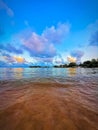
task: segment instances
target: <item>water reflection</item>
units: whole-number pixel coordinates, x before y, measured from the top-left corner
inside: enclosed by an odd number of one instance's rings
[[[66,130],[64,129],[71,130],[98,130],[97,119],[98,121],[98,97],[97,93],[98,87],[98,68],[94,69],[82,68],[4,68],[0,69],[0,130],[37,130],[41,129],[46,130]],[[30,79],[28,80],[22,80],[23,82],[22,83],[20,79]],[[9,81],[3,81],[2,83],[2,80],[7,80]],[[10,81],[10,80],[14,80],[14,81]]]
[[[32,79],[32,81],[38,80],[43,78],[44,79],[50,78],[51,79],[65,79],[63,80],[69,79],[69,76],[75,78],[73,77],[89,76],[98,76],[98,68],[94,69],[84,68],[0,68],[0,80],[8,80],[23,79]]]
[[[67,71],[65,68],[60,68],[62,69],[58,68],[52,68],[52,70],[51,75],[55,77],[61,77],[61,75],[64,76],[65,76],[65,75]]]
[[[0,68],[0,79],[3,80],[9,79],[13,79],[13,73],[12,75],[13,70],[10,68]]]
[[[76,68],[68,68],[69,76],[75,76],[76,74]]]
[[[23,78],[23,73],[24,69],[22,68],[14,68],[13,72],[14,74],[14,78],[18,79],[16,78],[20,79]]]

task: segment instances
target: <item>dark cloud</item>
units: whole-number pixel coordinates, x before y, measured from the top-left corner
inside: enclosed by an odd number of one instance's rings
[[[0,67],[8,66],[7,65],[7,63],[3,61],[0,60]]]
[[[4,53],[3,51],[2,56],[5,61],[5,62],[9,63],[13,63],[16,62],[14,58],[10,55],[6,53]]]
[[[19,54],[23,54],[23,50],[22,47],[16,47],[10,44],[0,44],[0,49],[4,51],[4,50],[11,53]]]
[[[89,45],[94,46],[98,46],[98,29],[97,31],[93,33],[90,39],[90,41]]]
[[[9,63],[2,61],[0,61],[0,67],[28,67],[30,65],[26,63]]]

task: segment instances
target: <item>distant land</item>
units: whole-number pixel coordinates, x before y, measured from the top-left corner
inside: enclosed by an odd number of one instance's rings
[[[82,62],[84,63],[79,63],[71,62],[67,64],[53,65],[49,66],[47,65],[48,66],[44,65],[46,66],[42,65],[44,66],[38,65],[20,65],[16,66],[10,65],[6,66],[8,65],[0,65],[0,68],[63,68],[76,67],[90,68],[94,68],[98,67],[98,59],[91,59],[93,60],[89,60]]]
[[[78,63],[72,62],[68,64],[55,65],[51,67],[58,68],[62,68],[75,67],[80,67],[89,68],[93,68],[98,67],[98,59],[92,59],[91,61],[89,60],[85,61],[82,63],[76,64]],[[28,66],[31,68],[48,68],[51,66]]]

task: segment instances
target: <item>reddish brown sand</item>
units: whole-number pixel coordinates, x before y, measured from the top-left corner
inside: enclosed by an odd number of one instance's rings
[[[98,130],[98,109],[96,105],[97,102],[92,98],[92,100],[91,101],[88,97],[90,93],[90,92],[81,93],[81,89],[77,86],[69,85],[65,85],[54,83],[33,83],[23,84],[17,82],[17,83],[11,82],[13,83],[6,83],[2,84],[2,90],[0,93],[0,130]],[[6,85],[9,86],[6,90]],[[11,87],[13,86],[17,85],[16,86],[18,87]]]

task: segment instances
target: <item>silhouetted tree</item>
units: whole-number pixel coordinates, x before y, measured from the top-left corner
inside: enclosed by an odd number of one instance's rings
[[[68,67],[76,67],[77,66],[76,63],[72,62],[70,63],[69,63]]]
[[[82,62],[84,63],[79,66],[90,68],[97,67],[98,67],[98,61],[95,59],[90,60],[92,61],[87,60],[89,61]]]
[[[63,66],[64,69],[64,67],[68,67],[67,63],[66,65],[65,63]]]

